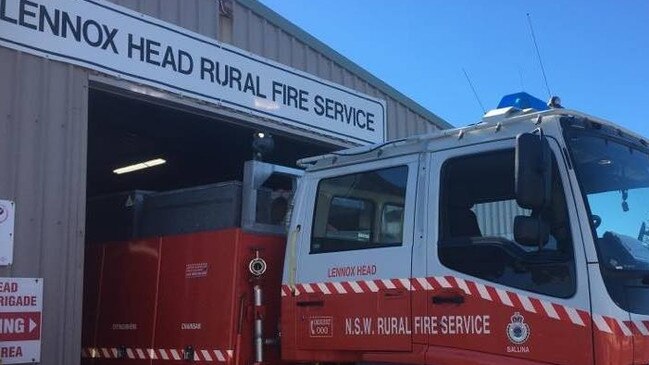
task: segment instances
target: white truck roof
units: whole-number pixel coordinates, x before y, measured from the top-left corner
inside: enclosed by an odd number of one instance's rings
[[[646,145],[646,139],[639,135],[609,121],[586,114],[578,111],[566,109],[552,109],[540,112],[533,109],[526,109],[522,110],[510,107],[488,111],[481,121],[475,124],[463,127],[434,132],[430,134],[418,135],[382,143],[358,147],[339,151],[324,155],[306,158],[298,161],[298,165],[311,171],[384,158],[427,151],[435,151],[483,142],[515,138],[520,133],[529,132],[550,121],[555,121],[554,116],[570,116],[586,119],[607,126],[639,140]]]

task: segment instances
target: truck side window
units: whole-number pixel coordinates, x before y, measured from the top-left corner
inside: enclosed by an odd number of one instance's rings
[[[408,170],[407,165],[340,176],[324,179],[319,182],[313,222],[311,245],[311,253],[331,252],[374,248],[401,245],[403,240],[404,208]]]
[[[551,208],[541,213],[523,209],[516,204],[514,186],[514,150],[506,150],[450,159],[442,167],[441,179],[439,258],[442,264],[454,270],[503,285],[557,297],[567,298],[575,294],[576,286],[573,249],[573,244],[569,228],[569,218],[560,178],[555,160],[553,165],[554,173]],[[549,242],[541,248],[521,245],[514,240],[514,218],[518,215],[539,217],[551,226]]]

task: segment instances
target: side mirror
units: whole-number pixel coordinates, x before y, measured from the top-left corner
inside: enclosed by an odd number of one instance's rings
[[[547,222],[539,218],[524,216],[516,216],[514,220],[514,238],[516,242],[524,246],[538,246],[540,250],[549,240],[549,236],[550,228]]]
[[[552,164],[552,154],[547,139],[542,132],[538,134],[525,133],[518,136],[516,141],[515,164],[515,192],[517,203],[523,208],[535,210],[541,210],[549,206],[551,198]]]

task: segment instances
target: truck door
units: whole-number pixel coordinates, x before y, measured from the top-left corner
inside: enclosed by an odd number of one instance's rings
[[[520,208],[516,202],[514,187],[514,141],[503,141],[449,150],[432,154],[429,226],[435,227],[428,236],[429,254],[427,279],[430,289],[424,293],[428,298],[428,312],[426,316],[414,313],[412,331],[428,335],[427,363],[452,364],[518,363],[592,364],[593,353],[586,264],[578,227],[570,217],[576,215],[570,189],[564,189],[565,165],[562,158],[554,159],[551,208],[540,215],[550,226],[550,241],[542,247],[519,243],[514,236],[514,221],[517,216],[538,216],[539,213]]]
[[[296,243],[295,306],[296,348],[302,350],[410,351],[411,347],[410,319],[411,313],[410,283],[416,184],[418,156],[409,156],[327,170],[311,174],[302,181],[303,186],[302,205],[295,208],[292,229],[301,224],[300,233]]]

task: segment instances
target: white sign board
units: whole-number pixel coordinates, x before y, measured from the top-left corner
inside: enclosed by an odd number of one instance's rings
[[[40,362],[41,344],[43,279],[29,278],[0,278],[0,364],[12,364]]]
[[[45,57],[86,67],[111,75],[185,95],[264,117],[295,127],[361,144],[383,142],[385,137],[385,102],[245,51],[162,21],[102,0],[0,0],[0,45]]]
[[[13,261],[14,231],[15,221],[15,206],[14,202],[5,200],[0,200],[0,266],[12,265]]]

